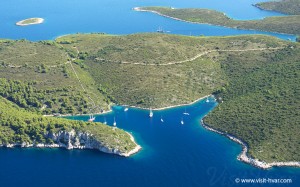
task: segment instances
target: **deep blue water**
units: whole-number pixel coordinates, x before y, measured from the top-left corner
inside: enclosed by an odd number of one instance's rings
[[[118,127],[133,133],[136,140],[143,148],[140,152],[131,157],[126,158],[89,150],[75,150],[69,151],[62,149],[8,149],[4,148],[0,149],[0,187],[23,186],[37,187],[70,186],[74,187],[85,186],[142,186],[146,187],[161,186],[199,186],[203,187],[210,186],[300,186],[300,170],[295,168],[276,168],[269,170],[261,170],[240,162],[236,158],[241,149],[239,145],[219,135],[204,129],[199,122],[201,118],[217,105],[213,102],[201,101],[193,105],[160,111],[155,111],[153,119],[148,118],[149,111],[130,108],[126,113],[123,107],[118,106],[113,108],[113,112],[108,114],[96,117],[97,122],[106,120],[111,125],[115,116]],[[293,180],[293,184],[285,185],[269,185],[265,184],[247,185],[241,185],[234,182],[235,178],[289,178]],[[87,120],[88,117],[71,117],[78,120]],[[182,114],[185,110],[191,115],[186,117]],[[180,121],[183,116],[185,124],[181,126]],[[161,115],[165,122],[160,122]]]
[[[0,38],[20,39],[24,38],[30,40],[46,40],[53,39],[61,35],[81,32],[85,33],[92,32],[103,32],[111,34],[130,34],[140,32],[155,32],[160,27],[172,34],[195,35],[218,36],[248,34],[269,34],[284,39],[288,39],[295,40],[295,36],[265,32],[255,31],[240,30],[221,27],[202,24],[194,24],[177,21],[149,13],[132,11],[132,8],[138,6],[170,6],[180,8],[196,7],[214,9],[224,12],[229,16],[236,19],[259,19],[270,16],[283,16],[282,14],[269,11],[263,11],[250,5],[262,1],[260,0],[202,0],[167,0],[163,1],[159,0],[129,0],[125,1],[117,0],[31,0],[10,0],[8,1],[0,1],[0,16],[1,20],[0,27]],[[31,17],[40,17],[45,18],[44,24],[21,27],[15,25],[16,22]]]

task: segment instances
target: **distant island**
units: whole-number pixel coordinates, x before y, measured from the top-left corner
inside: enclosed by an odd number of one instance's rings
[[[42,18],[27,18],[29,19],[22,20],[16,23],[17,26],[25,26],[37,24],[40,24],[44,22],[44,19]]]
[[[149,12],[180,21],[191,22],[189,23],[208,24],[215,25],[233,28],[240,29],[257,30],[264,31],[281,33],[299,35],[300,33],[300,15],[280,16],[268,17],[261,20],[237,20],[229,18],[227,15],[221,12],[213,10],[196,8],[187,8],[177,9],[170,7],[136,7],[132,10],[144,12]]]
[[[274,1],[258,3],[253,5],[254,6],[263,10],[267,10],[280,12],[285,14],[296,15],[300,15],[300,1],[298,0],[284,0],[282,1]]]

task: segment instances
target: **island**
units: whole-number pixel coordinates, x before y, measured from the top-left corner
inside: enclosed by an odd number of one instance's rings
[[[16,23],[17,26],[25,26],[37,24],[40,24],[44,22],[44,19],[42,18],[27,18],[29,19],[22,20]]]
[[[1,40],[0,87],[1,107],[0,114],[2,118],[0,140],[2,145],[46,146],[83,147],[90,148],[92,144],[86,144],[91,138],[98,141],[92,143],[94,148],[126,155],[140,148],[125,131],[113,128],[99,123],[74,121],[52,117],[45,117],[41,115],[76,115],[105,112],[113,104],[134,106],[144,108],[159,108],[187,104],[205,96],[212,94],[220,104],[205,117],[202,124],[207,128],[223,134],[244,145],[242,160],[248,163],[264,163],[268,166],[299,166],[300,154],[298,150],[300,121],[299,65],[300,43],[285,41],[271,36],[257,35],[228,36],[224,37],[184,36],[159,33],[148,33],[117,36],[102,34],[76,34],[59,37],[54,41],[46,41],[32,42],[24,40]],[[264,165],[256,164],[257,167],[269,168]],[[78,140],[83,139],[82,144],[78,144]],[[99,145],[105,145],[103,149]]]
[[[273,32],[291,34],[296,35],[300,35],[300,17],[299,15],[268,17],[261,20],[235,20],[230,18],[223,13],[214,10],[194,8],[190,8],[178,9],[170,7],[135,7],[134,9],[135,11],[150,12],[176,20],[202,24],[209,24],[228,27],[233,28],[241,29],[256,30]]]
[[[284,0],[280,1],[274,1],[264,2],[255,4],[253,5],[261,9],[266,10],[281,12],[281,13],[293,15],[300,15],[300,1],[298,0]]]

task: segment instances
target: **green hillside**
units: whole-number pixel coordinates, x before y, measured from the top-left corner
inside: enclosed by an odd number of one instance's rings
[[[245,50],[254,48],[273,47],[279,46],[282,42],[274,42],[267,37],[255,36],[258,38],[244,36],[236,40],[240,40],[236,46],[231,43],[237,39],[229,37],[220,38],[192,37],[158,34],[143,34],[123,36],[115,36],[91,34],[80,34],[78,35],[71,35],[57,39],[57,42],[70,50],[78,49],[81,54],[89,54],[87,58],[82,62],[88,67],[87,70],[93,76],[97,86],[100,91],[109,98],[116,103],[144,107],[163,107],[191,102],[201,97],[206,96],[227,83],[226,77],[222,71],[220,62],[215,61],[216,56],[211,59],[206,57],[206,52],[222,49],[229,50]]]
[[[288,48],[269,54],[256,54],[255,60],[252,60],[250,55],[244,53],[232,54],[226,54],[227,59],[222,65],[224,71],[230,83],[216,94],[223,102],[204,119],[206,123],[215,128],[237,136],[246,141],[250,147],[249,153],[256,158],[269,162],[276,161],[299,161],[300,159],[298,152],[300,141],[299,137],[300,119],[300,61],[299,57],[300,51],[299,46],[296,48]]]
[[[14,102],[20,106],[44,114],[60,113],[65,114],[69,113],[74,114],[83,113],[98,112],[102,109],[108,110],[108,102],[94,86],[94,79],[82,68],[76,64],[71,65],[71,58],[61,46],[56,43],[51,41],[31,42],[24,40],[15,41],[9,40],[2,40],[0,43],[0,95]],[[82,88],[74,73],[72,66],[78,74],[81,82],[84,86],[85,92]]]
[[[106,125],[99,123],[88,123],[80,121],[70,120],[60,118],[46,117],[30,112],[20,108],[9,101],[0,97],[0,145],[15,144],[20,144],[24,143],[31,144],[35,143],[50,144],[57,143],[52,140],[45,135],[50,132],[55,133],[59,131],[64,131],[68,132],[74,130],[77,132],[88,132],[94,134],[94,138],[102,143],[105,147],[110,148],[117,149],[123,152],[127,152],[135,148],[136,144],[130,140],[130,136],[122,130],[118,129],[114,129]]]
[[[78,34],[61,37],[52,42],[2,41],[0,54],[6,54],[7,58],[18,55],[20,60],[3,61],[1,66],[0,81],[1,85],[0,94],[20,107],[40,113],[50,113],[54,110],[69,112],[68,107],[74,107],[74,110],[80,111],[77,107],[83,107],[88,112],[90,100],[88,94],[101,105],[106,105],[110,102],[145,107],[160,107],[188,103],[211,93],[215,94],[220,104],[205,120],[210,126],[237,136],[249,144],[251,156],[266,161],[283,161],[300,160],[300,155],[297,151],[299,144],[299,97],[299,47],[299,43],[288,42],[273,37],[260,35],[223,37],[195,37],[159,34],[140,34],[121,36],[116,36],[100,34]],[[43,58],[43,66],[39,61],[40,56],[34,54],[31,49],[44,47],[52,53],[48,61]],[[13,128],[2,124],[3,132],[13,133]],[[80,78],[80,82],[87,91],[83,91],[75,74],[73,68]],[[13,49],[22,44],[20,50]],[[52,97],[58,98],[49,103]],[[7,48],[8,44],[16,47]],[[21,116],[18,121],[25,121]],[[43,110],[43,104],[48,105]],[[59,61],[66,64],[60,65]],[[101,135],[103,131],[97,131]]]

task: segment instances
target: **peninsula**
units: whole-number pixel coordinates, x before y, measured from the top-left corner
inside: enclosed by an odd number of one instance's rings
[[[44,19],[42,18],[27,18],[29,19],[22,20],[16,23],[17,26],[25,26],[37,24],[40,24],[44,22]]]
[[[261,9],[266,10],[281,12],[281,13],[293,15],[300,15],[300,1],[298,0],[284,0],[280,1],[270,1],[266,2],[258,3],[253,6],[255,6]]]
[[[300,15],[286,16],[270,17],[259,20],[235,20],[230,18],[223,13],[214,10],[193,8],[178,9],[167,7],[137,7],[133,9],[136,11],[150,12],[176,20],[202,24],[209,24],[228,27],[240,29],[258,30],[265,31],[290,34],[300,35]]]
[[[127,157],[139,151],[141,147],[136,144],[132,136],[124,131],[117,128],[113,128],[100,123],[89,123],[80,121],[76,121],[59,118],[49,117],[45,117],[25,110],[20,108],[16,105],[1,97],[0,100],[0,115],[1,119],[0,124],[0,147],[37,147],[41,148],[45,147],[50,148],[56,148],[60,147],[68,149],[95,149],[107,153],[115,154]]]

